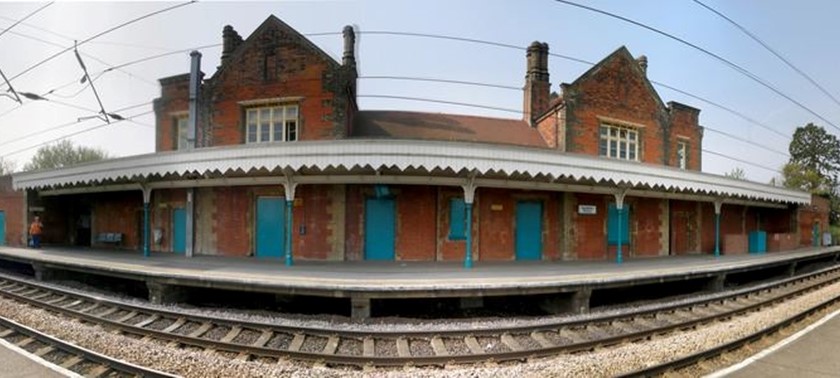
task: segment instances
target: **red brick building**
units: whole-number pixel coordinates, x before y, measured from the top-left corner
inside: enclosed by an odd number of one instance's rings
[[[355,38],[353,28],[345,28],[343,61],[338,62],[273,15],[244,40],[228,25],[223,32],[222,62],[213,75],[202,80],[194,58],[194,73],[161,79],[161,96],[155,102],[157,122],[156,153],[87,164],[54,171],[15,174],[15,188],[29,190],[28,207],[41,209],[54,234],[45,235],[45,243],[109,246],[201,255],[249,256],[332,261],[367,260],[438,261],[568,260],[632,257],[709,253],[746,253],[754,236],[756,249],[788,249],[810,245],[816,217],[827,226],[827,208],[813,208],[807,193],[701,173],[702,128],[699,124],[699,109],[661,99],[646,77],[647,58],[634,58],[624,46],[570,83],[560,85],[560,95],[550,93],[547,44],[534,42],[528,49],[522,120],[416,112],[358,110],[356,96]]]

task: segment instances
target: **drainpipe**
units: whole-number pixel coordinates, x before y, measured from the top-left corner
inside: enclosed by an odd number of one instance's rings
[[[190,54],[191,60],[190,82],[189,93],[189,107],[187,139],[187,149],[191,150],[198,146],[196,138],[198,105],[201,77],[200,65],[202,53],[193,50]],[[185,257],[193,257],[194,251],[194,188],[188,188],[186,191],[185,242]]]

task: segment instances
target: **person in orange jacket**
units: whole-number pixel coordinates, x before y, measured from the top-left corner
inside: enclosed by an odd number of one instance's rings
[[[31,246],[34,248],[40,248],[41,238],[43,231],[43,225],[40,220],[39,216],[35,216],[34,219],[29,228],[29,232],[32,241]]]

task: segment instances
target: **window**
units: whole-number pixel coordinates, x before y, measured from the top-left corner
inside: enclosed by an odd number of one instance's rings
[[[677,142],[677,161],[679,169],[687,169],[688,151],[688,146],[687,142]]]
[[[246,109],[246,139],[247,143],[279,142],[280,141],[296,141],[298,138],[298,105],[287,105],[283,106],[277,106]]]
[[[624,203],[620,219],[619,217],[619,213],[615,203],[611,203],[609,206],[608,215],[608,245],[618,245],[619,229],[620,224],[621,245],[630,245],[629,218],[629,206]]]
[[[599,155],[601,156],[625,160],[639,161],[639,140],[638,131],[633,128],[604,123],[600,127],[599,150]]]
[[[176,118],[177,144],[177,150],[183,150],[188,148],[188,116],[180,116]]]
[[[461,198],[452,198],[450,201],[450,223],[449,240],[462,240],[466,239],[466,209],[464,200]]]

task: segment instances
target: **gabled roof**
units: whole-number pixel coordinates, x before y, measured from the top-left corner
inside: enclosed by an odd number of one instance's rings
[[[309,49],[317,55],[321,56],[324,61],[339,67],[340,63],[296,30],[275,16],[271,15],[256,29],[235,49],[231,55],[219,68],[214,75],[213,78],[219,77],[231,64],[237,61],[242,54],[254,45],[259,38],[258,37],[266,32],[271,28],[277,28],[288,33],[300,42],[301,46]]]
[[[458,141],[503,144],[546,148],[547,145],[537,130],[531,127],[524,121],[520,119],[509,119],[462,115],[400,111],[360,111],[355,115],[352,137],[361,138],[377,138],[427,140]]]
[[[604,69],[612,62],[620,59],[626,65],[630,67],[631,72],[635,73],[644,84],[651,96],[662,109],[668,109],[668,108],[657,92],[636,60],[624,45],[597,63],[569,85],[575,88],[585,81],[591,78]]]

